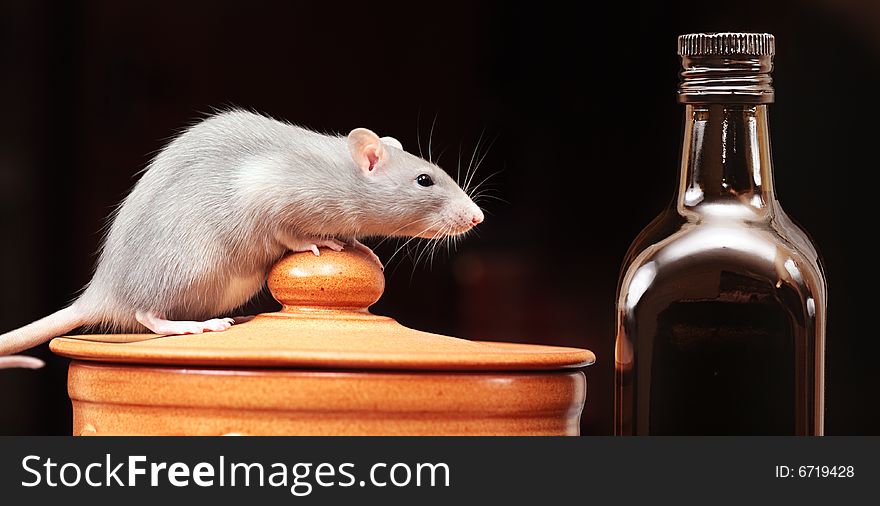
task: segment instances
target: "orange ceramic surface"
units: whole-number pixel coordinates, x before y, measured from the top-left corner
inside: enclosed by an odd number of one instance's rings
[[[225,370],[198,368],[140,368],[73,361],[70,368],[69,389],[74,408],[74,434],[87,435],[137,434],[144,435],[222,435],[226,434],[275,435],[577,435],[587,385],[582,372],[516,374],[292,371],[264,369]]]
[[[591,364],[595,358],[588,350],[519,344],[478,342],[418,331],[401,326],[391,318],[369,314],[367,308],[381,296],[385,281],[381,270],[361,253],[323,251],[320,257],[305,253],[287,255],[274,267],[267,280],[271,291],[284,307],[281,312],[263,314],[223,332],[163,337],[149,334],[97,335],[58,338],[51,342],[52,351],[75,359],[70,366],[68,387],[73,406],[75,434],[355,434],[510,434],[577,434],[587,384],[582,372],[569,370]]]

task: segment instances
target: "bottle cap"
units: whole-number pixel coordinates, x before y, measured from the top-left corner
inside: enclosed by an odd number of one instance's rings
[[[772,34],[760,33],[697,33],[678,36],[678,53],[681,57],[683,68],[678,93],[679,101],[683,103],[710,104],[740,103],[745,104],[766,104],[774,101],[774,92],[770,75],[773,67],[773,56],[775,52],[775,39]]]
[[[722,33],[699,33],[680,35],[678,39],[678,55],[683,56],[775,56],[775,38],[772,34],[764,33],[746,33],[724,32]]]

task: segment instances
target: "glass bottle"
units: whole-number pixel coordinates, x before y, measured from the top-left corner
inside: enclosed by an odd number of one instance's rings
[[[824,350],[826,303],[826,283],[816,250],[806,233],[791,221],[776,199],[769,142],[767,104],[774,101],[770,75],[775,44],[771,34],[719,33],[682,35],[677,42],[684,69],[678,95],[686,110],[678,193],[670,206],[638,235],[625,257],[618,288],[615,358],[615,433],[621,435],[677,434],[684,435],[784,434],[821,435],[823,431]]]

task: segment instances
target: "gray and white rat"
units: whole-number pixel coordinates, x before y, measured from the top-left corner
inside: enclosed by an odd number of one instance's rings
[[[94,276],[77,300],[66,308],[16,330],[0,335],[0,367],[38,367],[43,364],[33,357],[7,356],[40,344],[86,324],[111,332],[138,332],[148,330],[161,335],[191,334],[228,329],[234,320],[222,317],[245,303],[261,290],[270,267],[287,251],[320,253],[320,246],[341,251],[347,244],[377,257],[357,239],[372,236],[444,237],[464,233],[485,219],[481,210],[444,170],[403,150],[400,142],[359,127],[346,137],[325,135],[250,112],[233,110],[213,115],[187,129],[158,153],[117,211],[102,248]]]

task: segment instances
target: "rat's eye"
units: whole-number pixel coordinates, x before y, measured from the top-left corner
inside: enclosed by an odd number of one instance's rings
[[[421,174],[416,178],[416,182],[420,185],[424,187],[428,187],[434,185],[434,182],[432,178],[427,174]]]

